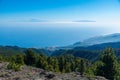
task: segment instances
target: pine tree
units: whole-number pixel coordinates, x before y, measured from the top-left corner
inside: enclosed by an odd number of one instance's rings
[[[47,57],[45,55],[41,54],[40,54],[38,58],[38,60],[36,64],[36,67],[41,68],[47,70],[48,70],[48,66]]]
[[[80,72],[80,67],[81,59],[79,58],[75,58],[74,63],[75,61],[75,70],[76,72]]]
[[[80,65],[80,72],[82,76],[85,72],[86,68],[86,64],[84,60],[82,58]]]
[[[23,65],[24,63],[24,55],[20,54],[16,54],[18,55],[15,55],[15,62],[14,60],[15,63]]]
[[[64,73],[65,71],[65,57],[63,56],[61,56],[58,58],[59,62],[59,67],[60,71]]]
[[[100,66],[98,66],[98,72],[97,73],[98,75],[106,77],[108,79],[113,80],[117,80],[118,76],[120,76],[118,70],[119,72],[119,67],[117,59],[117,57],[116,57],[114,52],[113,49],[109,48],[107,48],[103,53],[100,60],[102,61],[104,65]]]
[[[2,55],[0,55],[0,61],[4,60],[3,59]]]
[[[25,52],[25,63],[28,65],[35,66],[38,59],[38,57],[36,53],[30,49],[26,49],[28,50]]]

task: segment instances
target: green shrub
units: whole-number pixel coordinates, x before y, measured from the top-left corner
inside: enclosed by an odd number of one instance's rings
[[[20,71],[21,69],[21,65],[19,64],[13,63],[15,62],[10,62],[7,66],[8,69],[12,69],[16,71]]]

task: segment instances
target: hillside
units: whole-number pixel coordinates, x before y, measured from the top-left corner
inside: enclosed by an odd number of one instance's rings
[[[77,42],[70,46],[73,47],[84,47],[93,45],[98,44],[106,43],[115,42],[120,42],[120,33],[116,33],[108,35],[94,37],[83,40],[84,41]]]
[[[8,63],[4,62],[1,62],[0,65],[0,80],[96,80],[94,79],[101,80],[108,80],[103,77],[98,77],[100,76],[93,77],[81,76],[80,73],[62,73],[64,74],[52,72],[46,71],[42,69],[37,68],[24,65],[22,66],[21,71],[15,72],[17,71],[12,70],[8,70],[7,67]]]
[[[114,48],[115,52],[118,57],[120,57],[120,42],[111,42],[109,43],[98,44],[94,45],[85,47],[76,47],[68,49],[69,48],[65,49],[67,48],[53,48],[55,49],[51,48],[47,48],[41,49],[31,48],[32,50],[38,54],[44,54],[48,56],[58,56],[62,55],[71,54],[77,57],[79,57],[87,59],[93,61],[97,59],[98,59],[99,55],[103,52],[101,51],[107,47],[109,47]],[[27,49],[28,48],[23,48],[15,46],[0,46],[0,54],[7,56],[13,55],[16,54],[24,54]]]
[[[25,52],[28,48],[23,48],[16,46],[0,46],[0,54],[6,56],[10,56],[16,54],[24,54]],[[32,49],[35,53],[42,54],[49,55],[50,51],[49,50],[41,49],[33,48],[29,48]]]
[[[119,43],[120,39],[120,34],[116,33],[118,34],[112,34],[103,36],[95,37],[82,41],[85,43],[87,43],[87,44],[87,46],[83,46],[86,45],[86,44],[82,45],[81,44],[83,44],[84,43],[79,44],[79,42],[76,44],[78,45],[74,44],[75,46],[69,47],[71,46],[61,47],[54,47],[38,48],[29,48],[32,49],[35,53],[39,54],[43,54],[49,56],[58,56],[62,55],[71,54],[75,56],[75,57],[79,57],[87,59],[93,61],[97,59],[98,59],[98,58],[102,52],[102,50],[106,48],[107,47],[109,47],[114,48],[115,52],[119,59],[120,57],[120,41]],[[0,46],[0,53],[1,55],[10,56],[16,54],[24,54],[25,52],[28,48],[23,48],[16,46]]]
[[[113,48],[118,58],[120,58],[120,42],[112,42],[108,43],[98,44],[94,45],[85,47],[76,47],[69,49],[63,49],[57,50],[53,52],[52,56],[58,56],[62,55],[71,54],[77,57],[79,57],[87,59],[93,61],[97,59],[99,58],[97,57],[101,56],[99,55],[103,53],[103,51],[106,47],[110,47]]]
[[[32,50],[34,49],[28,49],[26,50],[24,55],[22,54],[15,55],[15,54],[11,56],[7,56],[7,57],[3,55],[0,56],[0,78],[3,80],[28,80],[26,79],[31,80],[33,79],[36,80],[42,79],[41,80],[79,80],[94,80],[96,79],[101,80],[105,80],[105,79],[101,77],[96,77],[98,76],[102,76],[106,78],[111,80],[116,79],[120,79],[119,74],[119,61],[112,48],[106,48],[103,52],[102,54],[97,53],[97,51],[81,50],[76,49],[70,50],[62,50],[60,51],[64,53],[54,56],[48,56],[36,53]],[[110,71],[105,71],[109,68]],[[113,66],[114,67],[109,67],[109,66]],[[107,59],[107,63],[106,61]],[[102,56],[99,56],[100,55]],[[106,75],[107,74],[109,75]]]

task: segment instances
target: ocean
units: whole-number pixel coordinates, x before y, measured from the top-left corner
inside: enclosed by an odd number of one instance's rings
[[[3,26],[5,27],[0,27],[0,45],[9,45],[13,46],[28,47],[41,47],[58,46],[63,46],[70,45],[76,42],[81,41],[88,38],[95,36],[97,36],[102,35],[107,33],[109,31],[107,31],[102,27],[83,27],[85,26],[81,27],[64,27],[66,26],[53,27],[49,26],[45,27],[47,26],[41,27],[42,26],[38,27],[40,26],[34,27],[33,26],[31,27],[19,26],[19,27]]]

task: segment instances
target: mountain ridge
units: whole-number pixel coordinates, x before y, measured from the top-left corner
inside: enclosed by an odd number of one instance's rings
[[[107,35],[100,36],[92,37],[84,40],[82,41],[77,42],[72,45],[72,47],[82,46],[85,47],[97,44],[107,43],[112,42],[120,42],[120,33],[116,33]]]

